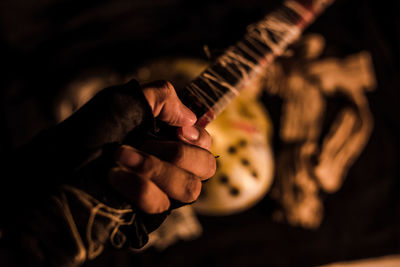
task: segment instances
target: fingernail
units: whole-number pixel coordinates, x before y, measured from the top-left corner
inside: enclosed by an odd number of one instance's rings
[[[141,164],[143,160],[143,156],[134,149],[128,146],[127,146],[122,145],[118,150],[116,154],[116,157],[117,161],[124,165],[131,167],[133,167],[137,166]]]
[[[189,141],[195,141],[199,139],[199,133],[198,129],[192,126],[181,127],[182,136]]]

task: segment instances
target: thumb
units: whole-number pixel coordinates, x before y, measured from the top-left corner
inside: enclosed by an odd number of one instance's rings
[[[142,85],[143,92],[145,97],[153,112],[153,116],[173,126],[189,126],[194,125],[197,119],[195,114],[182,103],[178,97],[174,88],[170,82],[164,81],[158,81]]]

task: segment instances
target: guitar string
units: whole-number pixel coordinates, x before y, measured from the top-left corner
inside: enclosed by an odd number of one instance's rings
[[[333,0],[316,0],[312,7],[307,8],[290,0],[284,2],[284,7],[276,10],[268,15],[262,20],[254,24],[248,26],[247,31],[242,41],[231,47],[221,56],[217,60],[215,66],[223,66],[225,70],[237,79],[236,85],[242,81],[248,79],[250,71],[255,71],[259,74],[265,75],[265,68],[256,68],[261,64],[256,64],[245,58],[244,52],[251,58],[258,62],[271,56],[275,57],[283,54],[287,46],[299,38],[302,30],[307,23],[311,22],[315,13],[319,13],[330,4]],[[239,93],[238,89],[224,78],[219,72],[211,67],[200,75],[199,79],[207,85],[209,93],[204,89],[197,85],[195,81],[186,87],[190,94],[194,96],[200,104],[209,110],[217,111],[223,108],[233,97]],[[291,21],[290,18],[295,13],[299,18],[295,21]],[[251,45],[253,49],[246,45],[245,41]],[[311,12],[315,6],[317,12]],[[221,97],[226,101],[221,101]],[[246,67],[250,68],[249,72]],[[257,53],[261,54],[259,57]]]

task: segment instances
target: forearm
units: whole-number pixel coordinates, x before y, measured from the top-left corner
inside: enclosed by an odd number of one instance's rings
[[[167,82],[158,82],[144,86],[143,92],[136,82],[104,90],[67,120],[43,133],[17,153],[10,166],[10,171],[2,185],[1,204],[6,218],[0,222],[3,226],[2,253],[11,257],[10,262],[16,265],[38,265],[75,266],[95,257],[108,246],[121,247],[126,244],[135,248],[141,247],[147,242],[148,234],[160,225],[176,202],[191,203],[199,197],[202,182],[214,175],[216,167],[215,157],[208,150],[211,145],[211,138],[205,129],[194,126],[197,117],[179,100],[172,85]],[[146,139],[146,132],[151,130],[154,135],[154,116],[171,126],[177,126],[176,138],[172,140]],[[30,260],[23,263],[18,262],[25,258]],[[141,145],[135,147],[138,140]]]
[[[113,143],[122,143],[129,132],[145,123],[153,124],[151,111],[137,83],[131,82],[122,86],[106,89],[71,117],[53,128],[44,131],[28,144],[19,150],[11,157],[1,182],[2,232],[0,254],[4,261],[17,266],[36,265],[75,266],[95,257],[108,245],[121,246],[122,233],[119,233],[118,227],[132,222],[133,213],[128,204],[107,184],[106,177],[113,159],[104,157],[102,148]]]

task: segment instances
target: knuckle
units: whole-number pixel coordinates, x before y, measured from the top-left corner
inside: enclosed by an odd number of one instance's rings
[[[145,85],[143,85],[143,90],[149,94],[153,94],[154,96],[158,102],[162,102],[169,98],[169,97],[175,93],[175,91],[174,87],[170,82],[163,80],[158,80]]]
[[[163,103],[168,99],[168,95],[169,95],[167,90],[163,87],[156,89],[154,93],[156,97],[156,101],[161,104],[162,103]]]
[[[171,159],[173,164],[178,165],[178,166],[183,164],[183,160],[184,162],[186,158],[186,149],[185,145],[181,144],[178,144],[174,146],[173,151],[174,149],[173,154]]]
[[[149,185],[149,183],[143,182],[140,187],[140,188],[136,197],[138,202],[139,206],[143,208],[146,207],[150,207],[152,203],[151,202],[151,189]]]
[[[165,102],[169,97],[171,93],[171,89],[173,89],[173,85],[168,82],[163,80],[159,80],[146,85],[145,89],[149,94],[153,94],[153,98],[154,97],[156,102],[160,104],[161,103]]]
[[[141,176],[145,178],[150,178],[156,176],[161,170],[159,169],[163,166],[161,164],[157,163],[157,161],[155,157],[149,155],[145,155],[140,165],[139,165],[135,168],[135,172]]]
[[[137,201],[139,207],[144,211],[148,213],[155,213],[158,208],[156,204],[156,203],[153,202],[152,199],[153,198],[151,190],[147,182],[141,189],[138,194],[138,198]]]
[[[165,81],[162,81],[163,88],[165,88],[167,92],[173,91],[175,90],[173,85],[168,81],[164,80]]]
[[[159,199],[163,197],[162,196],[158,196],[156,192],[152,189],[150,182],[145,181],[142,185],[138,194],[137,199],[137,204],[140,208],[142,210],[147,213],[151,214],[160,213],[168,209],[169,203],[162,203],[166,201],[161,201],[161,204],[159,201],[155,201],[155,199]]]
[[[161,80],[159,85],[158,88],[158,92],[163,98],[164,99],[168,98],[171,94],[175,90],[173,86],[170,82],[163,80]]]
[[[159,86],[156,94],[160,102],[172,101],[175,102],[177,98],[175,90],[173,86],[170,82],[166,81],[161,81],[161,82],[160,86]]]

